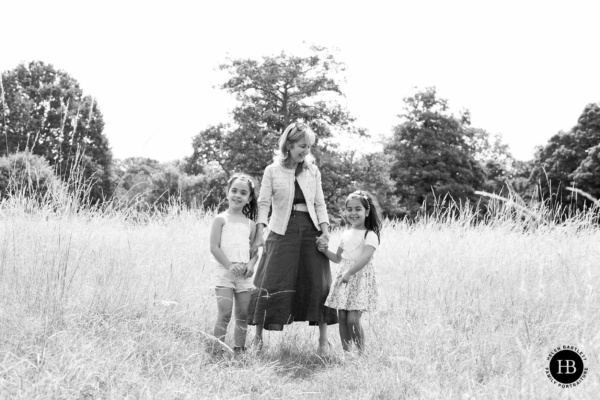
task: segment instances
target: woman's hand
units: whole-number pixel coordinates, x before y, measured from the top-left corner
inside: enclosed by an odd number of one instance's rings
[[[318,237],[316,244],[319,251],[323,253],[326,253],[328,249],[328,245],[325,243],[319,242],[320,237],[319,239]]]
[[[244,277],[247,278],[251,277],[254,273],[254,266],[252,265],[246,264],[245,270]]]
[[[251,245],[250,254],[250,258],[254,257],[258,252],[259,248],[264,246],[265,242],[263,236],[263,226],[264,225],[261,224],[257,225],[257,230],[255,236],[254,242]]]
[[[329,234],[327,233],[323,233],[322,235],[317,238],[317,245],[319,248],[320,251],[323,246],[326,250],[327,249],[329,241]]]

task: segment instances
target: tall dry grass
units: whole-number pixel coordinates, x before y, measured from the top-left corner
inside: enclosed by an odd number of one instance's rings
[[[173,206],[160,212],[142,215],[112,207],[89,208],[72,198],[34,202],[17,196],[0,203],[0,398],[149,398],[172,399],[195,398],[301,398],[388,399],[411,398],[501,399],[596,398],[600,390],[600,294],[600,233],[594,211],[578,215],[559,225],[540,208],[530,215],[506,203],[496,202],[486,223],[476,223],[476,217],[465,208],[443,211],[414,223],[387,221],[375,259],[381,285],[380,309],[364,318],[367,347],[366,354],[342,353],[336,326],[330,326],[331,354],[325,357],[316,356],[317,331],[303,324],[294,324],[280,333],[267,333],[264,350],[236,358],[213,356],[205,351],[217,313],[211,286],[208,241],[210,213]],[[559,345],[575,345],[586,353],[589,374],[578,388],[564,389],[553,386],[544,373],[549,351]],[[331,245],[336,246],[341,231],[335,230]]]

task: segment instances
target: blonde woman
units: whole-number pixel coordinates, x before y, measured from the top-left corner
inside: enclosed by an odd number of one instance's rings
[[[275,161],[264,170],[258,202],[257,231],[254,248],[266,245],[255,275],[254,284],[258,290],[253,297],[249,312],[249,323],[256,326],[255,344],[262,346],[263,329],[281,331],[285,325],[300,321],[308,321],[310,325],[319,325],[319,353],[328,349],[327,325],[338,323],[337,311],[324,305],[332,282],[331,271],[328,258],[318,250],[317,245],[327,246],[329,239],[329,221],[323,194],[320,171],[314,163],[310,150],[315,141],[315,134],[305,123],[297,122],[286,127],[279,141],[279,154]],[[266,226],[270,230],[267,239],[263,244],[263,231]],[[267,217],[272,206],[272,216]]]

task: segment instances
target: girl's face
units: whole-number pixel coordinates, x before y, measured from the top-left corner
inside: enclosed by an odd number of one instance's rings
[[[230,209],[237,210],[241,210],[244,206],[250,202],[250,197],[251,193],[249,187],[249,182],[237,179],[232,182],[232,183],[229,189],[227,197]]]
[[[288,146],[289,154],[289,158],[290,162],[295,164],[303,162],[305,158],[310,152],[311,147],[306,141],[305,136],[303,138],[296,142]]]
[[[354,228],[364,228],[365,219],[368,214],[361,201],[355,198],[350,198],[346,203],[346,218]]]

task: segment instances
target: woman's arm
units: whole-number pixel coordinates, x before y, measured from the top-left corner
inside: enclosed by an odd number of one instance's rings
[[[348,283],[351,277],[365,267],[371,259],[375,251],[375,247],[368,245],[366,245],[363,250],[361,254],[352,267],[343,275],[342,279],[342,283]]]
[[[253,275],[254,273],[254,269],[255,265],[259,258],[258,254],[255,254],[249,261],[246,265],[245,267],[244,274],[245,277],[249,277]]]
[[[327,212],[327,208],[324,197],[322,186],[321,174],[319,169],[315,165],[316,171],[316,188],[315,197],[314,201],[315,211],[317,215],[318,223],[324,233],[328,231],[323,228],[323,224],[329,225],[329,220]]]
[[[254,238],[251,244],[251,257],[257,254],[258,248],[264,246],[263,232],[268,222],[268,215],[272,200],[273,193],[271,169],[267,167],[264,172],[259,196],[257,203],[258,203],[258,210],[256,224],[256,233],[254,234]]]
[[[229,270],[231,270],[233,265],[228,259],[223,252],[220,247],[221,237],[222,228],[225,223],[223,216],[217,215],[213,220],[211,224],[210,237],[210,250],[212,254],[219,263]]]
[[[324,248],[322,251],[320,247],[319,250],[320,251],[331,261],[335,263],[338,263],[342,261],[341,255],[343,251],[342,247],[338,247],[337,252],[338,253],[334,253],[327,248]]]
[[[273,193],[273,186],[272,169],[269,165],[265,170],[262,178],[260,191],[258,201],[257,199],[258,211],[256,221],[257,225],[267,226],[268,222],[268,216],[269,210],[271,206]]]

